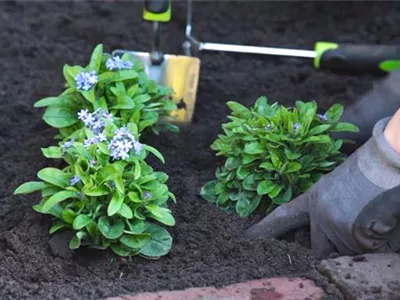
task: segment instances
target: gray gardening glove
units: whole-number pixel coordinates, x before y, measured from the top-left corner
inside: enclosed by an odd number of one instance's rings
[[[366,205],[356,219],[353,229],[353,235],[358,243],[359,247],[365,252],[398,252],[400,249],[400,185],[383,193]]]
[[[260,222],[250,228],[246,233],[249,237],[279,237],[291,229],[310,224],[311,230],[311,241],[313,250],[320,256],[335,251],[345,255],[359,254],[364,252],[365,248],[361,247],[352,234],[352,229],[357,217],[364,207],[380,194],[400,184],[400,154],[393,149],[384,137],[383,133],[389,118],[378,121],[373,130],[373,136],[344,162],[330,173],[324,176],[307,192],[288,203],[277,208]]]
[[[354,124],[359,127],[360,131],[359,133],[339,133],[334,137],[343,138],[349,138],[355,141],[358,146],[362,145],[371,137],[371,133],[374,126],[380,119],[391,116],[400,108],[400,71],[396,71],[390,73],[384,78],[376,82],[375,83],[372,89],[350,105],[345,107],[344,113],[341,120],[345,122],[349,122]]]

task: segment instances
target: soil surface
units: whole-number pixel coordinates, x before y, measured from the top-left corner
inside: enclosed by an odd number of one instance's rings
[[[370,75],[342,74],[313,70],[311,61],[222,53],[201,53],[202,66],[197,105],[193,124],[182,128],[181,134],[164,133],[159,137],[147,136],[147,142],[158,148],[167,157],[167,165],[155,165],[170,175],[169,185],[177,197],[178,203],[172,207],[178,224],[171,231],[174,238],[174,247],[169,255],[157,261],[148,261],[138,257],[128,260],[117,258],[107,252],[79,251],[69,258],[61,258],[48,233],[51,218],[35,213],[31,207],[39,200],[37,195],[18,197],[11,196],[17,185],[35,178],[36,171],[51,164],[41,154],[40,148],[52,144],[55,132],[41,121],[42,110],[33,109],[33,103],[42,97],[60,94],[63,87],[62,64],[86,64],[95,45],[102,42],[108,51],[118,48],[135,49],[145,51],[150,47],[151,24],[141,21],[141,4],[128,2],[0,2],[0,65],[2,72],[0,83],[0,238],[0,299],[96,299],[130,293],[215,285],[220,286],[257,278],[287,275],[311,277],[324,287],[329,299],[343,299],[314,268],[316,261],[308,247],[308,234],[295,234],[290,238],[296,242],[272,240],[249,241],[243,237],[243,231],[261,217],[256,215],[245,221],[236,216],[226,214],[204,200],[198,194],[200,187],[213,177],[215,167],[220,163],[209,147],[219,132],[228,112],[225,103],[231,99],[250,106],[259,95],[266,95],[272,100],[289,105],[298,99],[319,101],[322,109],[337,101],[348,104],[370,87],[374,77]],[[195,31],[202,40],[229,43],[312,48],[315,41],[324,40],[341,42],[400,43],[400,2],[230,2],[222,1],[195,3]],[[175,4],[173,21],[164,27],[162,41],[166,53],[181,53],[185,20],[185,6],[183,1]]]

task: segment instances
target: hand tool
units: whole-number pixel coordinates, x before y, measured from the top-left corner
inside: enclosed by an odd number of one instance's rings
[[[196,54],[201,51],[218,51],[267,55],[297,57],[313,59],[315,69],[342,70],[368,72],[389,72],[400,68],[400,46],[396,45],[362,45],[344,44],[320,41],[316,43],[314,50],[308,50],[268,47],[251,46],[204,42],[199,41],[192,35],[193,27],[193,0],[188,0],[187,5],[186,41],[182,44],[186,55]]]
[[[153,22],[153,40],[151,53],[122,50],[117,50],[113,51],[112,55],[121,56],[125,53],[129,53],[136,59],[141,60],[144,64],[145,71],[150,79],[154,80],[159,84],[172,88],[174,91],[173,99],[178,105],[178,109],[172,114],[173,120],[179,123],[190,123],[194,112],[200,69],[200,62],[199,58],[180,55],[164,54],[161,50],[160,46],[161,42],[161,23],[169,22],[171,18],[171,0],[144,0],[143,16],[144,20]]]

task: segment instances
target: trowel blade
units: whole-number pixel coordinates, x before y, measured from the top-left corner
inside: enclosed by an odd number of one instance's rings
[[[192,119],[195,107],[200,69],[200,59],[193,57],[172,55],[168,54],[164,55],[163,63],[159,65],[153,65],[151,59],[150,54],[146,52],[140,52],[121,50],[115,50],[112,54],[116,56],[122,56],[125,52],[130,54],[136,59],[143,61],[145,71],[149,78],[164,86],[172,88],[174,92],[173,98],[178,107],[178,109],[172,113],[172,117],[179,123],[190,123]]]

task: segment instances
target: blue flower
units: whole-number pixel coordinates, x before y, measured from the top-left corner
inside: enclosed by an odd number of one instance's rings
[[[63,149],[65,150],[73,146],[74,141],[75,143],[75,138],[71,138],[71,139],[65,142],[62,146]]]
[[[270,124],[268,126],[267,124],[264,128],[265,131],[267,131],[271,130],[273,126]]]
[[[98,81],[98,76],[96,72],[95,71],[91,71],[89,72],[82,72],[78,74],[75,78],[75,81],[77,89],[80,90],[87,91],[91,89]]]
[[[148,200],[152,198],[152,193],[148,191],[147,191],[145,192],[144,193],[144,200]]]
[[[71,178],[70,183],[71,185],[75,185],[81,181],[81,178],[77,175],[75,175]]]
[[[317,114],[317,116],[322,122],[326,122],[328,120],[328,116],[327,118],[326,114],[321,115],[323,114]]]
[[[121,57],[116,56],[108,59],[107,58],[106,65],[107,69],[113,71],[117,70],[130,69],[134,66],[133,65],[130,61],[125,61],[120,58]]]
[[[301,125],[299,123],[295,123],[293,126],[294,131],[297,131],[300,127]]]
[[[125,160],[129,158],[129,152],[133,149],[138,156],[142,150],[142,146],[129,131],[125,126],[121,128],[117,129],[114,136],[110,142],[108,148],[111,152],[111,154],[114,160],[121,159]]]

